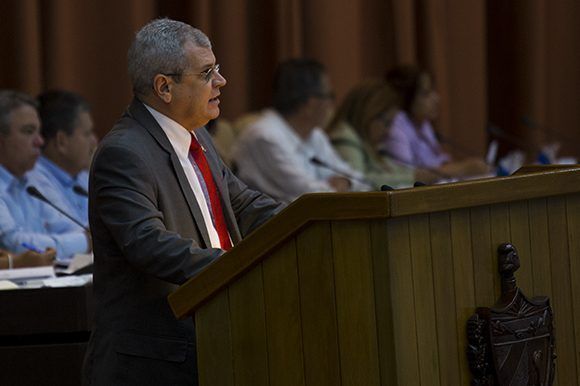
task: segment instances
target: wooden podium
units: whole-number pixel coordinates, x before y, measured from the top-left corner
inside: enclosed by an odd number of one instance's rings
[[[513,176],[386,192],[342,194],[314,194],[303,196],[170,296],[169,300],[177,318],[194,317],[197,328],[198,363],[201,385],[333,385],[398,385],[403,386],[470,385],[470,377],[466,355],[466,322],[477,306],[492,306],[500,294],[496,249],[501,242],[510,241],[519,249],[522,268],[516,274],[519,286],[529,295],[549,295],[554,310],[556,338],[556,384],[567,386],[580,383],[580,166]]]

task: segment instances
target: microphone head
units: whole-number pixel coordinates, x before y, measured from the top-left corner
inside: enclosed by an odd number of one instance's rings
[[[492,123],[490,121],[486,127],[486,131],[490,134],[496,136],[501,136],[503,133],[501,129]]]
[[[75,193],[82,196],[87,197],[88,197],[88,193],[85,189],[78,185],[74,185],[73,188],[74,193]]]
[[[394,189],[394,188],[388,185],[385,184],[380,187],[380,191],[393,191]]]
[[[319,159],[315,156],[314,156],[310,158],[310,162],[317,165],[324,166],[325,166],[325,163],[324,163]]]
[[[46,199],[42,193],[36,188],[33,186],[29,186],[26,188],[26,192],[30,195],[39,199],[45,201]]]

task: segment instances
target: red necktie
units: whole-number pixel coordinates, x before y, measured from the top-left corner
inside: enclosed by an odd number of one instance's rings
[[[210,202],[213,221],[218,234],[221,246],[222,249],[227,251],[232,247],[218,191],[203,149],[193,134],[191,136],[190,152],[202,175],[205,183]]]

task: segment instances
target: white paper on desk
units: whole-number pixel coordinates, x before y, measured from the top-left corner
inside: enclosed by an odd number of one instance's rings
[[[18,285],[11,281],[7,280],[0,280],[0,290],[11,290],[20,288],[18,286]]]
[[[92,274],[76,276],[66,276],[54,278],[46,279],[42,281],[42,286],[45,287],[55,288],[70,287],[76,287],[85,285],[92,281]]]
[[[93,253],[89,254],[75,254],[71,260],[66,270],[58,271],[61,273],[68,274],[72,274],[76,271],[85,267],[93,263]]]
[[[0,270],[0,280],[10,280],[16,282],[20,282],[37,279],[43,279],[53,277],[55,277],[55,272],[53,266],[42,266],[38,267],[20,268]]]

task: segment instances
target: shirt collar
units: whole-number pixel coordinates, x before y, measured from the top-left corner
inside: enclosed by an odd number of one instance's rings
[[[166,135],[179,158],[187,158],[189,153],[189,149],[191,141],[191,133],[197,138],[194,131],[191,132],[174,120],[154,109],[146,104],[143,104],[152,115]]]
[[[284,146],[290,147],[296,149],[301,147],[310,140],[311,135],[305,140],[302,139],[288,123],[284,117],[279,113],[272,109],[266,109],[264,113],[266,118],[274,122],[268,124],[269,129],[277,129],[280,135],[284,136]]]
[[[16,185],[21,185],[23,188],[28,182],[27,174],[19,178],[15,176],[4,167],[4,166],[0,164],[0,193],[6,193],[11,186]]]
[[[43,167],[49,171],[52,176],[54,176],[61,185],[67,187],[71,187],[76,183],[76,179],[53,162],[47,158],[42,155],[37,162]]]

